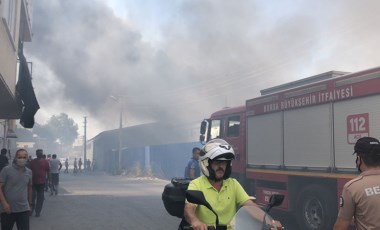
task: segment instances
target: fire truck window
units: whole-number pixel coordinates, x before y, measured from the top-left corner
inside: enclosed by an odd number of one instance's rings
[[[235,137],[239,136],[240,119],[240,117],[239,116],[235,116],[230,118],[229,117],[228,126],[227,136],[230,137]]]
[[[224,123],[220,120],[212,120],[211,122],[210,139],[219,138],[223,137],[223,129],[222,124]]]

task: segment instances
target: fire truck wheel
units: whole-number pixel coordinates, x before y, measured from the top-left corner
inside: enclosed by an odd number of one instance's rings
[[[299,229],[312,230],[322,230],[331,229],[334,223],[336,218],[337,208],[337,204],[334,198],[334,194],[321,185],[312,185],[307,187],[301,191],[298,197],[296,208],[296,216],[299,227]]]

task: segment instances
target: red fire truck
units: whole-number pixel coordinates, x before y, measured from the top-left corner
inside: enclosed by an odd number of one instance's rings
[[[351,73],[333,71],[282,85],[263,90],[260,97],[247,100],[245,106],[223,109],[214,113],[201,124],[201,141],[207,141],[214,138],[222,138],[232,144],[235,150],[236,156],[233,167],[233,174],[235,178],[239,179],[249,193],[255,195],[259,204],[266,204],[271,194],[282,194],[286,197],[280,209],[290,212],[295,215],[300,229],[326,230],[331,229],[335,221],[338,207],[338,198],[345,183],[357,175],[353,153],[353,145],[359,137],[370,136],[380,138],[380,67],[359,72]]]

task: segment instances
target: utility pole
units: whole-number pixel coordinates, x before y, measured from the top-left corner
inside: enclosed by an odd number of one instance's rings
[[[86,169],[87,165],[87,161],[86,150],[87,152],[86,145],[86,136],[87,122],[87,118],[88,117],[84,116],[84,136],[83,140],[84,154],[84,160],[83,158],[84,165],[84,169]]]
[[[120,110],[120,118],[119,125],[118,142],[119,146],[118,151],[118,164],[119,162],[118,167],[119,173],[121,173],[122,167],[122,136],[121,138],[122,134],[122,115],[123,117],[122,111],[122,107]]]
[[[123,161],[122,154],[122,140],[123,118],[123,106],[120,101],[120,97],[116,97],[112,95],[109,97],[114,100],[117,104],[118,103],[120,111],[119,123],[118,138],[118,169],[118,173],[121,173],[123,164],[122,159]]]

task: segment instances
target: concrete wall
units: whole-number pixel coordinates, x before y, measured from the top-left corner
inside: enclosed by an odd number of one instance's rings
[[[4,81],[13,95],[14,93],[15,95],[16,74],[17,66],[17,55],[14,44],[10,37],[5,23],[3,19],[0,19],[0,74]]]

